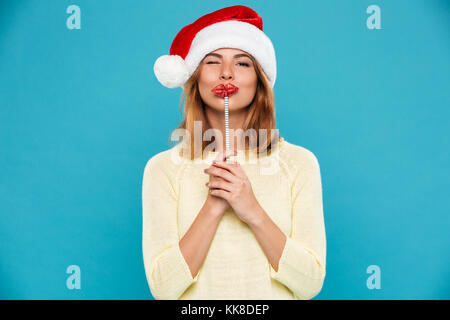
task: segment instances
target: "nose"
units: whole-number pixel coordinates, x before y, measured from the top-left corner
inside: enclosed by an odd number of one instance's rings
[[[223,66],[221,71],[220,78],[222,80],[228,81],[233,79],[233,74],[231,69],[228,63],[224,62],[226,63],[223,63]]]

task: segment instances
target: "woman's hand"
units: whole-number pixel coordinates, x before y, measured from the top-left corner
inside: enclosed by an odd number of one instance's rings
[[[232,163],[227,163],[223,161],[218,161],[220,162],[213,163],[212,166],[205,171],[208,174],[221,178],[223,180],[213,180],[209,182],[208,186],[212,195],[218,197],[227,201],[242,221],[248,224],[256,218],[261,208],[253,192],[250,181],[242,168],[238,162]]]
[[[208,194],[205,204],[208,207],[209,211],[220,216],[222,216],[227,209],[231,207],[227,200],[214,195],[210,191],[212,189],[208,190]],[[236,151],[229,150],[225,155],[223,152],[220,152],[214,161],[225,161],[225,156],[232,155],[236,155]],[[209,179],[209,184],[216,183],[224,181],[223,178],[210,174]],[[205,174],[207,170],[213,168],[212,164],[210,167],[206,169]]]

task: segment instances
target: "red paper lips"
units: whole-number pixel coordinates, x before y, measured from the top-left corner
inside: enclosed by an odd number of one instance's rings
[[[232,95],[238,91],[238,87],[230,83],[225,84],[227,85],[221,84],[220,84],[211,90],[213,93],[219,96],[224,97],[228,97]]]

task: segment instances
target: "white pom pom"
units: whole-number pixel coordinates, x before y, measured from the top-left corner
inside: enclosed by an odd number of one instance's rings
[[[169,88],[174,88],[182,86],[189,78],[189,73],[188,68],[186,63],[180,56],[176,55],[163,55],[158,58],[155,62],[154,67],[154,72],[159,82],[163,85]]]

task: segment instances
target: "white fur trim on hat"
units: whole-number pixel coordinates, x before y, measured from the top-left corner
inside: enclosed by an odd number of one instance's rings
[[[181,57],[177,55],[163,55],[156,60],[154,64],[154,72],[159,82],[165,86],[169,88],[174,88],[182,86],[190,77],[189,71],[185,61]]]

